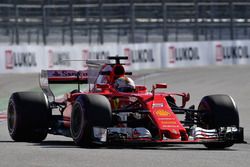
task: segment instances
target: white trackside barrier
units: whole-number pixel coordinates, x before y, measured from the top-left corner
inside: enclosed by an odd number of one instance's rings
[[[88,45],[84,44],[64,45],[57,44],[44,46],[44,45],[27,44],[17,45],[12,45],[4,44],[0,45],[0,73],[30,73],[39,72],[43,69],[68,69],[81,70],[86,68],[86,62],[77,60],[96,59],[105,59],[109,56],[128,56],[129,59],[126,68],[132,71],[135,70],[150,69],[184,67],[196,66],[217,65],[250,64],[250,40],[239,40],[235,41],[220,41],[178,42],[156,43],[126,44],[122,44],[110,43],[102,45]]]
[[[212,41],[213,56],[214,64],[218,65],[225,64],[250,64],[250,41],[214,41],[213,43]]]
[[[162,46],[162,55],[163,67],[179,67],[198,66],[202,66],[212,64],[213,60],[211,46],[208,42],[186,42],[178,43],[180,42],[176,42],[174,43],[164,43]]]
[[[130,64],[126,67],[132,70],[151,69],[156,68],[160,68],[162,67],[161,60],[161,44],[128,44],[126,45],[120,45],[118,54],[123,56],[127,56],[128,58],[128,64]]]

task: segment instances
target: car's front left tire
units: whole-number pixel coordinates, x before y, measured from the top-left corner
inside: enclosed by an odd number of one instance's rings
[[[83,94],[78,97],[74,103],[71,115],[71,125],[70,127],[71,135],[76,145],[84,147],[88,147],[92,146],[94,138],[93,133],[93,127],[102,127],[106,128],[110,126],[112,121],[111,108],[110,103],[106,97],[101,95],[93,94]]]
[[[51,113],[46,96],[42,93],[38,92],[17,92],[12,94],[9,100],[8,108],[7,113],[7,121],[9,134],[12,139],[19,142],[23,141],[30,142],[39,142],[43,141],[46,137],[48,132],[49,120]]]

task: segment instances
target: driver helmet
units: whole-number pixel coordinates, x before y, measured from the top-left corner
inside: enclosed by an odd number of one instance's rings
[[[114,84],[114,87],[117,91],[122,92],[131,92],[135,91],[135,85],[134,81],[131,78],[124,76],[122,77],[121,77],[117,79],[116,80]]]

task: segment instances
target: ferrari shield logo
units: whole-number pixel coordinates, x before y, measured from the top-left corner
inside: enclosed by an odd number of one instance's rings
[[[117,98],[115,99],[114,99],[113,103],[114,101],[114,108],[117,109],[118,109],[119,105],[119,99]]]
[[[158,110],[154,113],[158,116],[170,116],[171,114],[171,113],[163,109],[160,109]]]

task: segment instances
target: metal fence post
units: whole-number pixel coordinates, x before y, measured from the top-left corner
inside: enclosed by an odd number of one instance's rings
[[[75,0],[71,0],[70,3],[70,41],[72,46],[74,43],[74,30],[73,17],[74,13],[73,2]]]
[[[100,44],[103,44],[104,43],[103,32],[104,25],[103,24],[103,0],[99,0],[99,12],[100,10],[99,17],[99,40]]]
[[[19,27],[18,23],[19,19],[19,14],[18,10],[17,1],[15,1],[15,42],[18,46],[19,44]]]
[[[45,31],[47,31],[46,16],[46,9],[45,5],[42,5],[43,11],[43,20],[42,18],[43,22],[43,30],[42,28],[43,34],[42,32],[43,40],[43,44],[46,45],[47,43],[47,39],[46,38],[47,32]]]
[[[214,5],[210,5],[210,13],[211,23],[212,23],[210,27],[209,25],[210,32],[209,30],[210,34],[210,40],[214,40],[214,26],[213,28],[214,24],[213,26],[214,22],[214,14],[215,8],[214,10]],[[212,3],[215,1],[213,0],[212,0],[211,4]]]
[[[39,44],[40,42],[40,32],[38,28],[37,30],[37,34],[36,43]]]
[[[163,40],[164,42],[168,41],[168,33],[167,30],[168,32],[167,27],[167,9],[165,0],[162,0],[162,4],[163,18]]]
[[[131,11],[130,15],[131,13],[130,20],[130,26],[131,32],[129,42],[134,43],[135,43],[135,11],[134,0],[130,0],[130,7]]]
[[[65,45],[65,29],[63,27],[62,32],[62,44]]]
[[[198,41],[199,39],[198,35],[199,37],[199,28],[198,24],[199,12],[199,5],[197,0],[194,0],[195,15],[195,20],[194,31],[194,35],[193,33],[194,37],[194,41]]]
[[[234,25],[234,5],[232,1],[232,0],[229,1],[230,16],[230,39],[233,40],[234,40],[234,28],[235,30]]]

